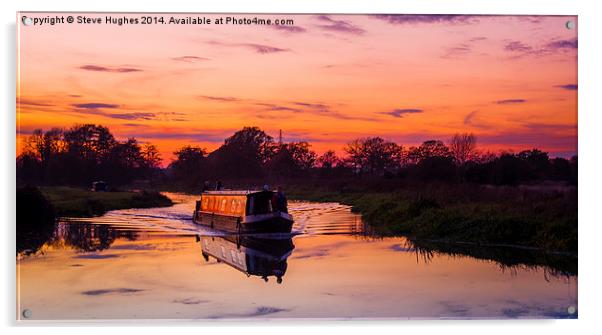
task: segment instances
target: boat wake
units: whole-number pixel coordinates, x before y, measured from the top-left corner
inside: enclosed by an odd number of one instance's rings
[[[100,217],[88,218],[65,218],[60,221],[69,224],[98,224],[109,225],[117,229],[145,231],[155,233],[183,235],[225,236],[230,234],[192,223],[192,213],[194,209],[194,204],[197,197],[188,195],[174,194],[167,194],[176,204],[170,207],[142,209],[131,209],[111,211]],[[288,238],[299,235],[352,234],[364,234],[364,225],[359,215],[351,212],[350,206],[343,205],[336,203],[321,203],[298,201],[289,201],[289,211],[295,220],[291,234],[253,234],[253,236],[268,238]]]

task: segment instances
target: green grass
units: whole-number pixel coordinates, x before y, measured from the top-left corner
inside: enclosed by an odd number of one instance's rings
[[[134,208],[164,207],[173,205],[171,200],[165,196],[157,192],[93,192],[85,189],[70,187],[40,187],[41,192],[50,202],[54,208],[57,216],[82,217],[89,217],[101,215],[111,210]]]
[[[368,223],[373,233],[380,235],[404,235],[416,239],[452,242],[465,242],[486,245],[508,245],[538,248],[544,250],[577,253],[577,198],[575,188],[564,191],[529,190],[517,187],[490,187],[474,185],[408,185],[393,190],[360,192],[354,189],[345,189],[337,192],[328,187],[289,186],[289,196],[293,199],[320,201],[334,201],[353,206],[352,210],[362,214],[363,219]]]

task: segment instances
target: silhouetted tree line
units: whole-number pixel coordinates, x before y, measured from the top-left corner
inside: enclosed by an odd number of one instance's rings
[[[175,152],[176,159],[169,165],[168,171],[172,178],[178,181],[182,181],[190,185],[201,185],[204,181],[224,179],[255,179],[260,178],[264,179],[304,177],[313,172],[317,158],[316,153],[311,150],[308,142],[276,143],[273,138],[257,127],[246,127],[225,139],[224,144],[209,154],[204,148],[192,146],[186,146]]]
[[[127,184],[137,179],[148,179],[159,173],[161,160],[157,148],[151,144],[140,144],[134,137],[124,141],[117,141],[106,126],[88,124],[75,126],[67,130],[55,128],[45,131],[39,129],[26,139],[25,146],[22,154],[17,157],[17,178],[19,183],[36,184],[56,184],[60,185],[71,184],[89,185],[91,181],[106,180],[115,185]]]
[[[197,146],[185,146],[175,152],[175,158],[165,170],[160,168],[161,161],[156,147],[151,144],[140,145],[133,137],[123,142],[117,141],[106,127],[94,125],[79,125],[68,130],[52,129],[48,131],[37,130],[27,139],[25,150],[17,159],[17,174],[20,181],[31,183],[72,184],[86,184],[94,180],[105,180],[115,185],[125,184],[137,179],[167,178],[171,181],[197,188],[207,180],[278,180],[296,178],[398,178],[422,181],[464,182],[505,185],[551,180],[577,184],[577,156],[569,160],[562,158],[550,158],[548,154],[537,149],[526,150],[516,154],[508,152],[499,154],[481,153],[476,149],[476,137],[471,134],[457,134],[446,144],[439,140],[428,140],[417,146],[405,147],[378,137],[357,138],[344,147],[345,157],[340,157],[332,150],[318,156],[307,142],[277,143],[273,138],[257,127],[246,127],[225,139],[224,144],[212,152]]]
[[[319,156],[312,150],[307,142],[276,143],[272,137],[256,127],[245,127],[227,139],[219,149],[209,153],[204,148],[187,146],[175,152],[176,158],[167,168],[175,180],[197,185],[207,180],[264,178],[268,180],[288,178],[322,177],[351,178],[373,177],[396,178],[425,181],[464,182],[504,185],[550,180],[577,184],[577,156],[569,160],[562,158],[549,158],[548,154],[537,149],[526,150],[516,154],[507,152],[498,155],[478,152],[476,146],[476,137],[471,134],[458,134],[453,136],[447,145],[439,140],[424,141],[421,145],[407,148],[379,137],[356,138],[344,148],[345,157],[338,157],[332,149]]]

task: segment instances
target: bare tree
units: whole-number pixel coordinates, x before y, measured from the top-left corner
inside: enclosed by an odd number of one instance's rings
[[[455,134],[451,139],[449,148],[455,160],[458,165],[463,165],[473,157],[476,151],[476,138],[473,134],[465,133],[463,134]]]

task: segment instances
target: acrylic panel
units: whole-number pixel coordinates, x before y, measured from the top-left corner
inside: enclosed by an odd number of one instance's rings
[[[548,319],[577,318],[577,61],[577,16],[265,14],[139,13],[66,13],[22,12],[17,14],[17,192],[17,291],[16,314],[17,320],[160,320],[469,319]]]

